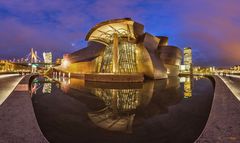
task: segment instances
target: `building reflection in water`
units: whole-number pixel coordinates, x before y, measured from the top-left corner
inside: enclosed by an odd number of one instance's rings
[[[191,98],[192,96],[192,92],[194,85],[194,80],[198,80],[204,78],[203,76],[183,76],[185,77],[180,77],[180,82],[183,83],[184,91],[184,98]]]
[[[103,100],[106,106],[99,110],[88,113],[88,116],[93,123],[97,126],[104,129],[111,131],[119,131],[129,133],[131,133],[134,122],[138,123],[143,121],[144,116],[153,116],[160,112],[164,113],[167,109],[166,110],[167,106],[173,105],[178,103],[181,99],[180,95],[178,91],[180,87],[179,78],[170,78],[165,80],[153,81],[147,81],[143,83],[135,83],[126,84],[128,83],[120,84],[96,83],[92,82],[90,83],[86,83],[86,87],[90,89],[93,94]],[[156,98],[157,101],[151,102],[152,98]],[[171,95],[166,95],[170,92],[171,90]]]
[[[105,102],[106,107],[98,111],[88,113],[88,115],[92,122],[96,125],[102,128],[113,131],[122,131],[130,133],[132,132],[132,125],[134,118],[135,114],[131,112],[137,108],[141,102],[140,89],[109,89],[95,88],[97,89],[92,89],[93,94],[94,94],[100,98]]]
[[[193,78],[189,76],[184,76],[186,77],[182,77],[181,76],[180,81],[183,82],[184,86],[184,98],[191,98],[192,96],[193,82]]]
[[[75,92],[77,89],[83,93],[90,93],[96,96],[97,99],[104,102],[104,106],[101,106],[101,108],[94,109],[93,111],[87,113],[89,119],[97,126],[103,129],[111,131],[118,131],[128,133],[132,133],[134,125],[143,122],[145,118],[150,116],[154,116],[158,114],[164,114],[168,112],[168,107],[175,104],[179,103],[182,99],[180,92],[180,81],[178,77],[174,77],[162,80],[150,80],[143,83],[114,83],[92,82],[86,82],[82,79],[55,77],[55,78],[60,84],[59,88],[66,93]],[[185,86],[191,87],[191,80],[188,78],[184,78],[184,92],[185,90]],[[192,88],[186,88],[186,94],[183,95],[189,97],[191,92]],[[50,85],[46,84],[44,88],[44,92],[48,92]],[[182,77],[180,80],[183,80]]]
[[[39,81],[40,80],[36,78],[36,79],[33,80],[31,86],[31,97],[34,93],[35,95],[37,91],[41,86],[41,85]]]
[[[97,105],[97,107],[91,108],[92,109],[86,113],[88,117],[93,124],[103,129],[110,131],[118,131],[128,133],[132,133],[134,126],[135,125],[143,123],[145,120],[151,116],[156,116],[159,114],[163,114],[168,113],[168,107],[176,104],[180,102],[183,98],[180,93],[180,83],[178,77],[170,78],[162,80],[149,80],[142,83],[114,83],[92,82],[86,82],[82,79],[55,77],[58,82],[55,83],[56,86],[66,93],[72,93],[68,95],[77,95],[74,97],[87,101],[87,106],[92,106]],[[31,85],[35,88],[40,88],[37,86],[40,82],[43,87],[42,92],[49,94],[52,90],[52,86],[51,81],[47,78],[41,79],[37,82]],[[98,105],[99,101],[102,101],[101,106]],[[82,98],[81,95],[85,95]]]
[[[60,78],[60,87],[62,91],[67,92],[69,90],[70,86],[69,86],[71,82],[71,79],[69,78],[63,77],[65,78]]]
[[[36,94],[36,92],[37,92],[39,88],[43,87],[42,89],[42,93],[45,94],[51,94],[52,92],[52,82],[53,82],[51,78],[45,77],[43,78],[35,78],[32,83],[31,86],[31,92],[32,94]]]
[[[52,77],[52,79],[60,83],[61,84],[57,84],[57,88],[60,88],[63,92],[67,92],[69,90],[69,86],[71,83],[71,79],[65,76],[65,72],[62,77],[60,74],[54,73]]]
[[[36,94],[37,90],[41,87],[38,86],[41,84],[37,83],[32,83],[31,88],[31,94]]]
[[[44,82],[42,91],[44,94],[48,93],[46,94],[50,94],[52,90],[52,83],[45,83]]]

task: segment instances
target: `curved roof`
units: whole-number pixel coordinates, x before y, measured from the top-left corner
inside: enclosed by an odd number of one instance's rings
[[[70,54],[67,54],[67,57],[71,63],[82,62],[90,61],[94,59],[100,55],[103,51],[104,50],[106,45],[96,42],[92,41],[90,42],[89,42],[87,47],[74,52]]]
[[[114,34],[112,33],[117,33],[120,35],[128,35],[128,38],[135,39],[136,39],[136,35],[134,29],[136,29],[136,25],[138,26],[137,28],[138,30],[136,31],[139,33],[138,31],[143,31],[143,25],[139,24],[135,22],[130,18],[123,18],[121,19],[114,19],[105,21],[98,24],[91,29],[86,36],[85,40],[90,41],[96,41],[104,43],[108,43],[109,41],[109,37],[110,37]]]

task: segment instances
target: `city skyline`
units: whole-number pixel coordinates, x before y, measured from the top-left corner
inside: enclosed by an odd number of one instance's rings
[[[232,66],[240,63],[240,58],[238,37],[240,36],[239,11],[238,6],[240,2],[234,0],[230,2],[226,2],[222,0],[210,2],[206,0],[200,1],[191,1],[179,2],[173,0],[168,2],[160,1],[150,1],[146,2],[141,0],[135,0],[130,2],[125,0],[119,2],[106,0],[102,1],[79,1],[71,2],[62,0],[53,2],[47,2],[44,0],[40,2],[32,0],[24,3],[17,1],[4,1],[0,2],[0,13],[1,23],[0,21],[1,30],[0,35],[1,49],[6,49],[1,52],[0,58],[7,59],[14,57],[21,58],[27,54],[32,47],[40,53],[45,52],[53,52],[54,58],[61,57],[66,53],[70,53],[86,46],[84,39],[87,32],[95,24],[108,19],[130,17],[137,21],[145,24],[145,31],[149,31],[157,36],[162,35],[170,37],[169,41],[172,45],[176,45],[182,49],[186,47],[192,47],[193,53],[193,64],[203,66]]]

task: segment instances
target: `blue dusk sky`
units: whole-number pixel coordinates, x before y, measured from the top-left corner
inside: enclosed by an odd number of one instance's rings
[[[86,43],[84,40],[86,33],[97,23],[110,19],[129,17],[145,26],[145,31],[155,35],[169,36],[169,45],[175,45],[182,49],[187,46],[193,48],[193,61],[195,65],[208,66],[206,65],[225,66],[230,66],[240,64],[240,0],[0,0],[0,58],[2,59],[26,57],[32,47],[40,53],[52,51],[55,57],[61,57],[65,53],[70,53],[84,47]]]

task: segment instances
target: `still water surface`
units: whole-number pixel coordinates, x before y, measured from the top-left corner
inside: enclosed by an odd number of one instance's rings
[[[69,143],[79,142],[84,143],[171,143],[190,143],[195,141],[205,126],[211,107],[213,95],[213,87],[212,83],[209,79],[201,77],[189,78],[191,77],[172,78],[161,80],[150,80],[143,83],[108,83],[84,82],[84,80],[72,78],[54,78],[54,80],[50,78],[38,77],[32,82],[32,99],[35,112],[40,128],[47,139],[52,143],[58,143],[62,142]]]

